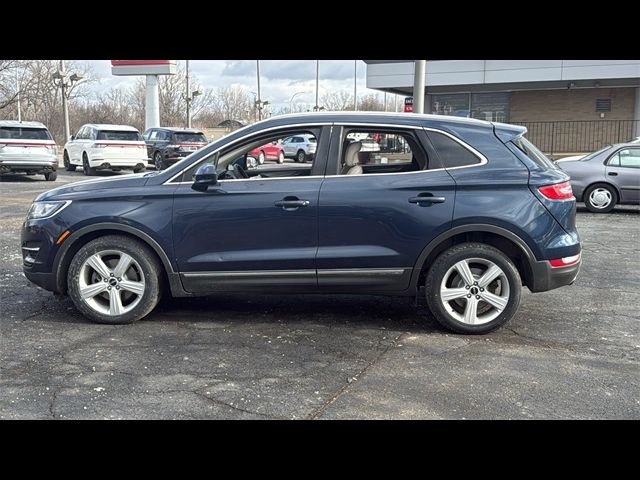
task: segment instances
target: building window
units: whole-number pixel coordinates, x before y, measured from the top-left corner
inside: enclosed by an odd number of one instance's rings
[[[432,113],[440,115],[449,115],[465,117],[469,117],[469,94],[440,94],[438,95],[433,95],[432,100]]]
[[[510,109],[510,92],[491,92],[493,93],[436,94],[432,96],[432,113],[442,115],[447,115],[476,118],[489,121],[508,122]]]
[[[496,92],[494,93],[475,93],[471,95],[471,117],[488,121],[505,122],[509,122],[510,100],[510,92]]]

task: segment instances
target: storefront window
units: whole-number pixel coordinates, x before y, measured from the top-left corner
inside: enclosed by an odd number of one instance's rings
[[[509,122],[510,100],[510,92],[493,92],[491,93],[436,94],[432,96],[432,113],[435,114],[477,118],[482,120],[504,122]]]

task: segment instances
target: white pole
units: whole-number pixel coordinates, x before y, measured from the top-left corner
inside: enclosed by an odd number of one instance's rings
[[[262,103],[261,99],[260,80],[260,62],[261,61],[257,60],[257,101],[258,115],[258,119],[261,120],[262,118]]]
[[[357,102],[357,60],[354,60],[354,111],[358,111]]]
[[[190,108],[191,100],[192,100],[190,96],[190,87],[189,82],[190,84],[189,71],[189,60],[186,60],[186,91],[187,113],[187,128],[191,128],[191,112]]]
[[[319,111],[319,60],[316,60],[316,85],[315,106],[315,111]]]
[[[417,113],[421,114],[424,113],[425,85],[426,60],[414,60],[414,76],[413,99],[413,113]]]
[[[20,85],[18,73],[18,68],[16,68],[16,78],[17,98],[17,109],[18,121],[21,122],[21,110],[20,89]]]
[[[146,104],[145,117],[145,129],[156,127],[160,127],[159,96],[158,75],[146,75],[146,91],[145,100]]]
[[[62,97],[63,110],[64,120],[64,142],[69,141],[70,133],[70,127],[68,107],[67,100],[67,91],[66,93],[67,81],[64,60],[60,60],[61,89]]]

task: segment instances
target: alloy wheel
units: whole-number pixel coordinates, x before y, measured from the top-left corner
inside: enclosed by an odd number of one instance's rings
[[[509,281],[501,268],[490,260],[479,258],[470,258],[459,261],[446,272],[440,286],[440,300],[446,312],[457,321],[470,325],[481,325],[492,321],[502,313],[509,303],[510,293]]]

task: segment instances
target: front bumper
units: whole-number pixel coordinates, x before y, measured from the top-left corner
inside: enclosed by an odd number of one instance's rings
[[[532,264],[533,276],[532,284],[528,288],[533,292],[542,292],[568,285],[573,284],[578,276],[582,260],[576,263],[576,264],[564,267],[552,267],[548,261],[538,261]]]
[[[28,271],[24,268],[24,273],[26,278],[33,283],[44,289],[48,291],[54,292],[58,292],[56,277],[53,273],[33,272]]]

